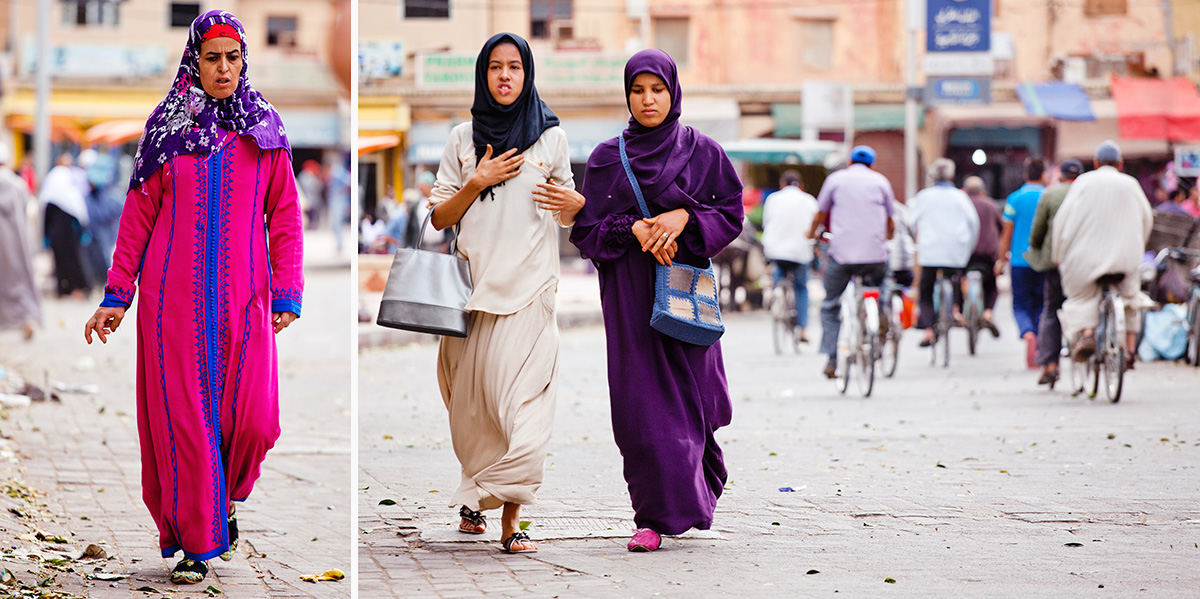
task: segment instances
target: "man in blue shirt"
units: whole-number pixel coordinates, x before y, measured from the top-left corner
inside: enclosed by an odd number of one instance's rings
[[[1028,250],[1032,224],[1038,203],[1044,190],[1045,164],[1040,158],[1026,158],[1024,166],[1025,184],[1008,196],[1004,209],[999,258],[995,268],[997,276],[1001,273],[1011,251],[1011,283],[1013,309],[1020,335],[1025,341],[1028,368],[1037,368],[1037,331],[1043,305],[1044,273],[1033,270],[1023,254]]]

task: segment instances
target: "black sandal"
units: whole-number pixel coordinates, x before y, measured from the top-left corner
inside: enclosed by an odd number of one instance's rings
[[[460,522],[458,531],[469,534],[484,534],[486,531],[486,517],[480,511],[473,511],[464,505],[460,510],[459,514],[462,519],[471,524],[470,528],[464,527],[465,522]]]
[[[519,543],[528,542],[532,545],[533,544],[528,534],[522,531],[517,531],[502,541],[503,550],[512,554],[523,553],[537,553],[537,548],[535,544],[532,549],[514,549],[513,547]]]
[[[206,576],[209,569],[205,562],[193,560],[185,557],[174,568],[170,574],[170,581],[175,584],[196,584],[202,582]]]
[[[237,522],[235,514],[230,514],[228,521],[228,528],[229,546],[228,550],[220,555],[220,559],[227,562],[232,560],[235,556],[239,538]]]

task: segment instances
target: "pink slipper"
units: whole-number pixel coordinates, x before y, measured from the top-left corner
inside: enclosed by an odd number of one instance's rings
[[[656,532],[647,528],[635,529],[633,536],[627,545],[627,549],[632,552],[645,552],[654,551],[658,549],[661,543],[661,536]]]

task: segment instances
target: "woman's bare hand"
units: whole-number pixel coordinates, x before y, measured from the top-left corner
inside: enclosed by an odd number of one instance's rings
[[[298,318],[297,315],[291,312],[274,312],[272,318],[272,324],[274,328],[274,332],[277,334],[281,331],[286,328]]]
[[[642,248],[642,251],[647,251],[648,245],[653,245],[652,226],[648,221],[649,219],[642,219],[635,222],[632,227],[632,231]],[[678,248],[676,241],[672,241],[662,245],[657,250],[651,251],[652,254],[659,263],[665,265],[671,265]]]
[[[84,334],[85,339],[88,344],[92,344],[92,333],[95,332],[100,341],[105,344],[107,343],[107,335],[115,332],[124,318],[126,311],[126,307],[99,307],[85,325]]]
[[[690,218],[689,212],[681,208],[663,213],[642,221],[650,226],[648,239],[643,241],[642,250],[654,253],[666,246],[676,242]]]
[[[472,177],[482,188],[490,187],[508,180],[518,175],[525,156],[517,154],[517,149],[513,148],[493,158],[493,148],[489,143],[486,147],[484,156],[480,160]]]
[[[544,183],[538,183],[537,187],[533,190],[534,200],[542,209],[560,212],[560,221],[564,224],[570,224],[574,223],[574,218],[584,205],[586,199],[575,190],[556,184],[552,179]]]

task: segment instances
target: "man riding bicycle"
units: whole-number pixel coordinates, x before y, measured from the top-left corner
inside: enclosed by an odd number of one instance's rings
[[[774,279],[777,285],[784,283],[790,274],[795,293],[796,326],[800,329],[799,340],[804,343],[809,342],[806,333],[809,303],[807,285],[809,268],[814,256],[811,238],[805,235],[808,226],[818,211],[817,200],[803,190],[800,174],[794,170],[786,170],[781,177],[779,191],[771,194],[764,200],[762,245],[765,257],[775,264]]]
[[[861,145],[852,148],[847,168],[833,173],[826,179],[818,195],[818,211],[812,221],[808,236],[815,240],[820,228],[829,216],[829,231],[832,235],[823,280],[826,294],[821,307],[822,338],[819,351],[829,357],[823,372],[827,378],[834,379],[837,373],[837,342],[841,325],[840,298],[850,280],[857,275],[862,276],[866,286],[880,286],[887,269],[887,242],[894,234],[893,210],[894,194],[887,178],[872,169],[877,153],[868,146]]]
[[[1071,186],[1053,221],[1052,258],[1058,265],[1065,301],[1062,308],[1061,322],[1068,339],[1073,340],[1072,354],[1075,361],[1086,361],[1096,350],[1095,328],[1098,324],[1101,287],[1096,281],[1105,274],[1121,274],[1125,276],[1116,286],[1125,301],[1127,332],[1127,369],[1134,367],[1136,332],[1140,325],[1137,313],[1139,290],[1138,270],[1153,223],[1153,215],[1148,201],[1137,179],[1120,172],[1123,162],[1119,146],[1107,140],[1099,145],[1093,158],[1096,170],[1080,175]]]
[[[938,158],[928,167],[927,180],[931,185],[915,195],[910,203],[910,225],[917,243],[917,263],[921,267],[919,316],[917,328],[926,330],[920,347],[929,347],[934,341],[934,289],[938,270],[943,270],[943,276],[951,276],[966,266],[978,239],[980,225],[977,213],[968,195],[954,186],[955,163],[947,158]]]

